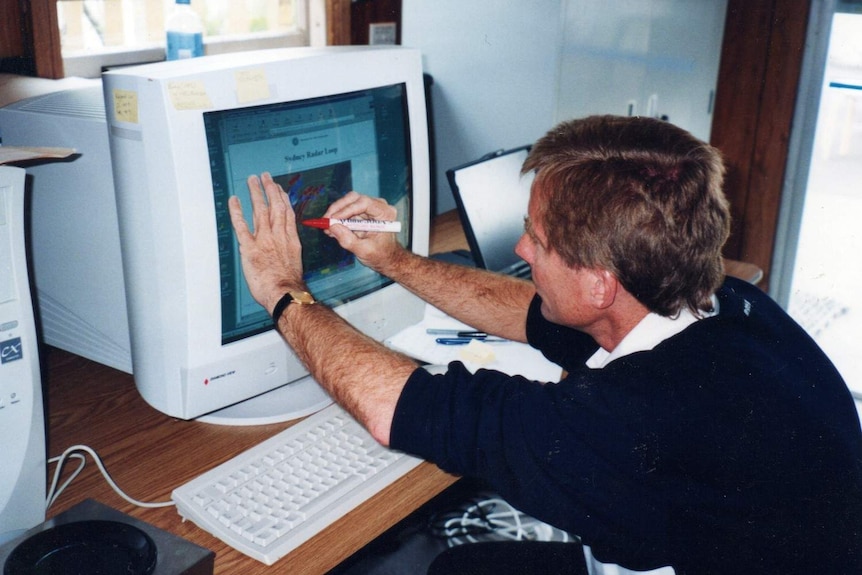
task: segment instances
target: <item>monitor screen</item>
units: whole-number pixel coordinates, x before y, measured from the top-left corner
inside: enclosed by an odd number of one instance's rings
[[[408,206],[411,162],[406,90],[403,83],[347,93],[289,102],[204,113],[204,123],[209,153],[218,231],[221,287],[222,341],[227,343],[273,328],[269,314],[254,301],[243,277],[237,242],[232,231],[226,200],[233,195],[240,197],[245,215],[252,212],[246,180],[247,176],[267,169],[289,197],[298,221],[322,216],[331,203],[354,189],[371,196],[383,198],[391,205]],[[389,284],[389,280],[359,263],[353,255],[320,230],[297,225],[303,248],[303,266],[306,283],[319,301],[334,306],[348,302]],[[403,227],[404,241],[409,248],[410,225]]]

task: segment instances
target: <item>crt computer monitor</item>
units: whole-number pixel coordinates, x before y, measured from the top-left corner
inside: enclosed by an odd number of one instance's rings
[[[103,80],[128,306],[134,381],[150,405],[171,416],[230,424],[263,423],[298,418],[331,402],[274,329],[266,311],[253,301],[243,276],[237,246],[227,209],[228,197],[238,195],[248,217],[252,213],[246,182],[248,175],[269,171],[289,195],[299,218],[319,217],[332,201],[353,189],[395,204],[403,224],[400,241],[418,254],[427,254],[429,226],[429,160],[421,55],[413,49],[365,47],[269,50],[162,63],[106,72]],[[422,318],[423,304],[401,287],[367,268],[318,230],[300,226],[306,280],[313,294],[365,333],[380,341]]]

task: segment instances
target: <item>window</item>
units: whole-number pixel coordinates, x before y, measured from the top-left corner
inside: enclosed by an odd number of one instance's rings
[[[58,0],[57,5],[65,76],[98,77],[105,67],[125,65],[163,60],[165,45],[165,21],[173,8],[174,0]],[[309,0],[191,0],[191,8],[200,16],[204,26],[204,42],[206,54],[255,49],[305,45],[309,45],[307,6]]]

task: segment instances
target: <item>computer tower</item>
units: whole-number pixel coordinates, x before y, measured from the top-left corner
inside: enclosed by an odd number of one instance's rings
[[[93,80],[87,84],[32,96],[0,108],[0,137],[4,146],[51,146],[75,149],[76,155],[66,160],[34,165],[26,169],[31,182],[31,223],[34,296],[37,301],[41,323],[41,334],[45,343],[126,372],[132,373],[131,352],[116,203],[101,81]]]
[[[25,250],[24,214],[25,170],[16,167],[0,166],[0,436],[2,443],[3,462],[0,466],[0,543],[10,539],[44,521],[46,490],[46,454],[44,412],[38,347]]]

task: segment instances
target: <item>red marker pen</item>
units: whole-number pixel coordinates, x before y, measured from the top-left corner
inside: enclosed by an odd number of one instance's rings
[[[354,219],[320,218],[302,220],[301,224],[311,227],[324,230],[329,229],[330,225],[335,224],[343,225],[353,231],[384,232],[397,233],[401,231],[401,221],[389,221]]]

